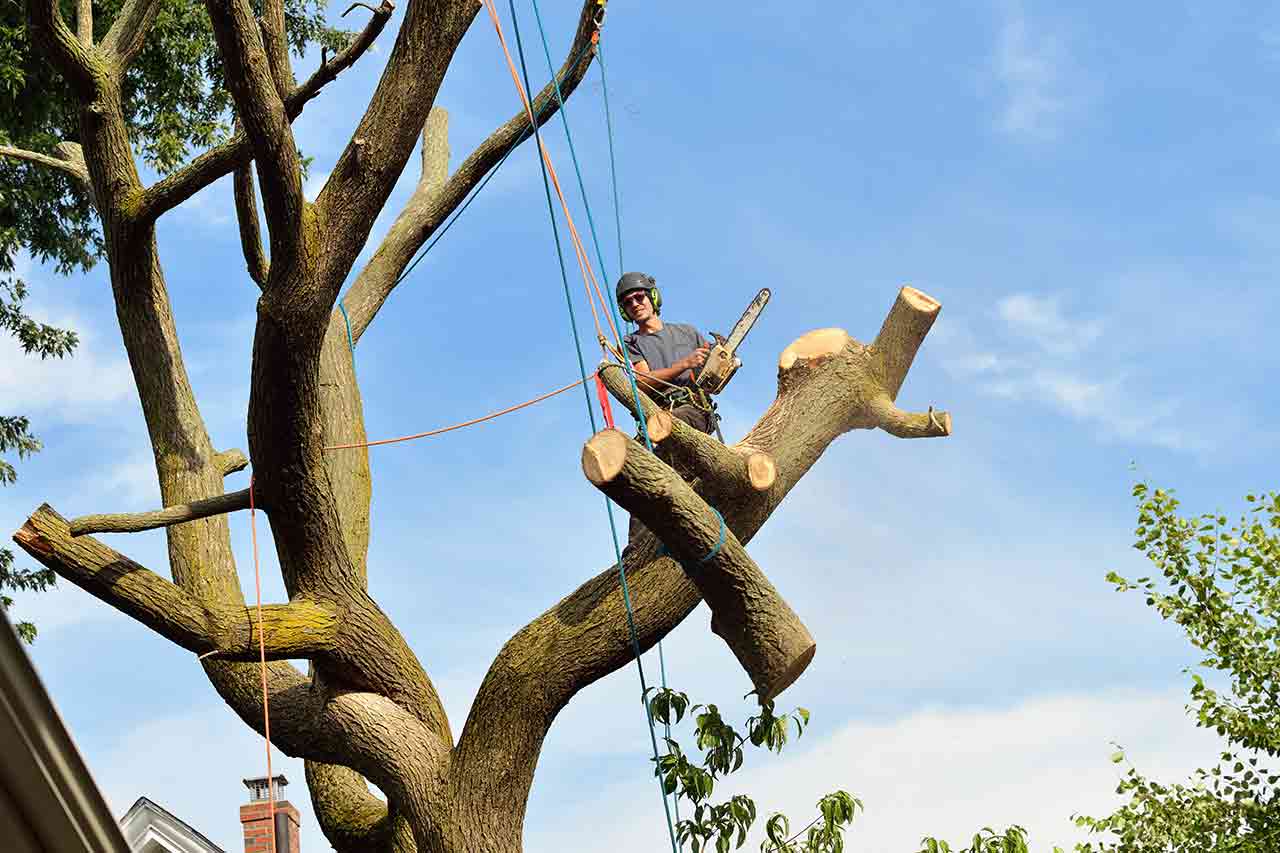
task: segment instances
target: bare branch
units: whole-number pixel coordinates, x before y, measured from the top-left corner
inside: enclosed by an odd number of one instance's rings
[[[242,133],[237,133],[231,139],[199,156],[186,167],[157,182],[144,191],[139,206],[139,221],[153,221],[241,165],[251,162],[253,157],[248,138]],[[300,115],[307,102],[317,96],[323,87],[356,61],[370,45],[386,24],[388,16],[375,16],[348,48],[327,62],[285,99],[285,110],[291,122]]]
[[[285,106],[271,76],[257,24],[248,0],[205,0],[224,65],[228,87],[236,104],[237,114],[252,145],[270,236],[271,256],[275,269],[291,269],[302,249],[302,219],[305,202],[302,192],[300,161]]]
[[[261,34],[272,77],[275,83],[277,92],[282,98],[288,95],[295,86],[288,51],[284,4],[282,0],[263,0],[260,27]]]
[[[51,61],[75,92],[82,103],[88,103],[93,99],[97,85],[94,79],[94,61],[90,53],[67,27],[61,15],[58,0],[27,0],[27,17],[32,41]]]
[[[322,62],[319,68],[300,86],[294,91],[285,102],[292,118],[295,114],[294,110],[300,111],[304,105],[318,94],[323,87],[352,65],[364,54],[384,28],[394,10],[394,4],[389,0],[385,0],[376,10],[370,7],[374,14],[364,28],[346,48],[332,58]]]
[[[84,516],[73,520],[69,523],[70,535],[75,536],[97,533],[123,533],[144,531],[249,508],[249,489],[216,496],[182,505],[172,506],[159,510],[140,513],[100,514]]]
[[[399,277],[414,255],[484,177],[514,145],[530,134],[527,114],[521,109],[472,151],[443,186],[426,193],[422,183],[347,293],[344,302],[351,317],[353,336],[358,340],[398,282]],[[586,0],[566,59],[556,74],[563,98],[568,99],[585,76],[594,55],[591,42],[595,29],[593,18],[598,8],[596,0]],[[549,82],[533,100],[533,110],[540,126],[554,116],[558,109],[554,84]],[[424,128],[424,139],[445,139]]]
[[[265,285],[269,271],[269,265],[262,248],[252,163],[247,163],[236,167],[233,175],[234,198],[242,250],[250,278],[261,288]]]
[[[281,659],[312,657],[332,649],[340,626],[340,615],[328,605],[302,599],[287,604],[264,606],[260,624],[256,613],[243,606],[201,604],[177,586],[90,537],[74,538],[65,520],[46,504],[33,513],[13,538],[16,543],[45,566],[182,647],[201,655],[209,654],[232,660],[255,660],[259,654],[258,637],[262,634],[268,658]]]
[[[102,52],[115,65],[117,74],[122,75],[142,48],[160,5],[160,0],[128,0],[116,18],[101,45]]]
[[[59,170],[74,178],[82,184],[83,188],[87,190],[91,188],[88,171],[81,156],[78,162],[10,146],[0,145],[0,156],[8,157]]]
[[[77,36],[83,46],[87,49],[93,47],[93,25],[92,0],[78,0],[77,9]]]

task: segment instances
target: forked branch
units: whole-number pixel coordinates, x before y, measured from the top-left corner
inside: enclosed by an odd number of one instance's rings
[[[142,48],[160,5],[160,0],[128,0],[118,15],[102,42],[101,49],[103,53],[113,65],[118,75],[122,75]],[[90,0],[85,0],[84,5],[88,5]]]
[[[471,152],[445,183],[425,187],[421,184],[348,292],[344,302],[351,319],[353,337],[358,340],[398,283],[399,277],[416,253],[508,151],[531,134],[527,114],[522,110],[517,112]],[[591,38],[596,30],[594,16],[599,8],[597,0],[585,0],[566,59],[555,75],[563,97],[568,99],[585,76],[594,55]],[[533,101],[534,114],[540,127],[558,111],[554,83],[548,82]],[[445,138],[424,125],[424,139],[443,144]]]
[[[253,156],[247,135],[238,132],[230,140],[198,156],[186,167],[153,184],[144,191],[138,209],[139,221],[153,221],[241,165],[249,163]],[[322,88],[355,62],[368,48],[387,23],[387,16],[375,15],[349,47],[327,62],[284,100],[285,111],[291,121],[300,115],[306,103],[318,95]]]

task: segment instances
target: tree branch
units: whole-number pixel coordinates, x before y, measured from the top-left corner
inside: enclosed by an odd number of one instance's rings
[[[231,449],[215,454],[213,464],[222,478],[248,467],[248,459],[241,450]]]
[[[716,496],[748,489],[763,491],[772,486],[777,471],[770,454],[749,446],[728,446],[676,418],[672,418],[641,389],[640,396],[651,441],[660,446],[659,455],[689,480],[694,476],[700,481],[699,490],[709,496]],[[602,362],[598,369],[608,391],[635,416],[636,411],[630,380],[623,366],[613,362]]]
[[[78,0],[77,9],[77,38],[86,49],[93,48],[93,25],[92,0]]]
[[[82,156],[77,162],[67,158],[51,156],[23,149],[5,145],[0,145],[0,156],[8,157],[59,170],[79,181],[84,189],[91,190],[89,175]]]
[[[296,117],[295,109],[299,113],[307,102],[316,96],[323,87],[352,65],[364,54],[384,28],[394,11],[394,3],[385,0],[378,7],[364,28],[351,43],[348,47],[330,59],[321,63],[315,72],[286,99],[286,105],[291,117]]]
[[[153,221],[239,166],[250,162],[253,156],[248,138],[241,132],[229,140],[197,157],[186,167],[157,182],[145,190],[140,200],[138,217],[140,221]],[[356,61],[370,45],[386,24],[387,16],[375,15],[363,31],[348,48],[327,62],[285,99],[285,110],[291,122],[300,115],[307,102],[316,97],[324,86]]]
[[[231,660],[256,660],[259,653],[258,638],[262,634],[269,659],[309,658],[333,649],[341,618],[334,609],[322,603],[305,600],[264,607],[260,624],[256,612],[244,606],[207,604],[196,601],[182,589],[94,539],[73,537],[65,520],[46,504],[32,514],[13,540],[40,563],[185,649],[203,655],[212,655]]]
[[[270,70],[278,93],[282,98],[288,95],[295,86],[288,51],[284,4],[282,0],[263,0],[260,22],[260,30]]]
[[[665,544],[674,558],[685,567],[713,614],[712,629],[724,639],[752,680],[761,702],[772,700],[804,671],[814,656],[815,644],[807,629],[750,557],[720,516],[709,507],[677,473],[615,428],[598,432],[584,447],[582,459],[584,473],[595,486],[641,521]]]
[[[101,45],[101,50],[116,68],[116,75],[122,76],[144,44],[160,5],[160,0],[128,0],[117,16]],[[87,5],[90,0],[82,0]]]
[[[391,820],[387,803],[371,794],[363,777],[349,768],[308,760],[304,766],[308,788],[317,820],[326,838],[339,853],[378,850],[389,840],[391,832]]]
[[[412,258],[483,178],[515,144],[529,134],[528,115],[521,109],[474,149],[442,186],[427,182],[427,139],[433,140],[444,150],[432,152],[432,168],[447,168],[448,149],[444,126],[438,132],[424,125],[424,178],[378,248],[350,288],[344,300],[351,319],[353,337],[358,340],[396,285],[399,277]],[[568,99],[585,76],[594,55],[591,42],[595,27],[593,17],[599,7],[594,0],[585,1],[567,57],[556,75],[564,98]],[[540,126],[554,116],[559,108],[553,83],[549,82],[533,100],[534,113]]]
[[[94,62],[89,51],[67,27],[61,15],[58,0],[29,0],[26,4],[28,23],[33,44],[37,45],[64,77],[82,103],[89,103],[93,98],[97,85],[94,79]]]
[[[97,533],[127,533],[144,531],[249,508],[250,500],[248,488],[181,505],[166,507],[160,510],[138,513],[100,514],[79,517],[69,523],[70,534],[75,537]]]
[[[260,288],[264,287],[269,273],[269,265],[262,248],[252,162],[235,167],[233,175],[233,192],[242,251],[250,277]]]
[[[237,115],[252,146],[267,219],[273,267],[278,271],[294,269],[303,246],[302,221],[305,200],[302,193],[300,161],[285,105],[272,77],[258,27],[248,0],[205,0],[224,66],[227,83],[236,105]]]

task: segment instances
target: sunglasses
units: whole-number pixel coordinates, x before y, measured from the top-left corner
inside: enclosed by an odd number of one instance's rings
[[[622,301],[624,305],[637,304],[647,299],[648,295],[642,291],[638,291],[624,295]]]

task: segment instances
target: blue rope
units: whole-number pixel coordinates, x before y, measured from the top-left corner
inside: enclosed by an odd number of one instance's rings
[[[726,526],[723,517],[719,511],[714,507],[708,506],[716,516],[719,522],[719,538],[716,544],[707,555],[698,561],[699,567],[713,559],[718,555],[722,548],[726,539]],[[664,543],[659,543],[658,556],[667,556],[672,554]],[[686,574],[692,574],[686,567]],[[682,562],[682,568],[685,568]]]
[[[659,756],[652,713],[647,700],[648,691],[623,562],[618,544],[617,529],[610,503],[606,497],[605,501],[621,583],[628,624],[642,689],[641,697],[648,723],[655,769]],[[582,370],[584,393],[587,397],[593,433],[596,429],[594,414],[590,408],[590,399],[587,393],[581,346],[572,309],[559,236],[551,200],[550,186],[544,161],[538,156],[552,222],[564,286],[578,359]],[[513,0],[508,0],[525,89],[531,92],[528,73],[517,16]],[[680,853],[661,776],[656,776],[661,794],[673,853]],[[558,101],[563,109],[558,80],[553,75]],[[541,142],[535,122],[534,132],[541,153]],[[638,394],[635,398],[638,407]]]
[[[541,18],[538,0],[531,0],[547,65],[550,70],[560,117],[573,164],[582,202],[587,216],[601,276],[605,281],[609,280],[579,161],[573,141],[562,91],[555,73],[545,29]],[[625,353],[625,344],[619,340],[624,362],[637,412],[641,435],[647,449],[653,454],[654,449],[647,430],[647,420],[643,415],[638,388],[631,362]],[[610,121],[608,129],[612,183],[614,199],[615,221],[618,230],[620,270],[621,266],[621,236],[616,175],[613,151],[612,126]],[[668,689],[663,646],[661,641],[657,642],[662,689]],[[623,323],[616,303],[611,310],[617,329],[623,328]],[[664,724],[664,735],[670,739],[670,724]],[[675,803],[676,817],[679,821],[679,802],[676,796]],[[606,114],[607,118],[607,86],[605,88]],[[622,580],[625,589],[625,571]],[[621,572],[621,558],[619,553],[619,564]]]
[[[344,318],[349,344],[353,356],[354,358],[354,344],[349,316],[344,304],[340,299],[338,302],[338,307]]]
[[[542,154],[543,149],[538,126],[534,121],[532,129],[536,144],[538,162],[540,166],[562,281],[578,363],[582,380],[582,387],[593,434],[598,430],[596,424],[586,377],[585,365],[567,278],[567,274],[558,227],[551,195],[550,184]],[[513,0],[509,0],[526,93],[531,91]]]

